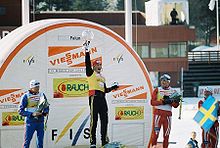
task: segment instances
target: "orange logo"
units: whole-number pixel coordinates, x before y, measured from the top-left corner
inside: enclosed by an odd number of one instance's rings
[[[18,103],[17,100],[21,98],[20,97],[25,93],[23,92],[19,92],[21,93],[14,93],[8,94],[8,95],[1,98],[0,99],[0,104],[11,103],[17,104]]]
[[[131,85],[127,85],[129,86],[120,86],[118,90],[119,91],[114,91],[117,93],[113,94],[113,99],[117,99],[121,98],[128,99],[146,99],[147,97],[147,92],[142,93],[144,92],[142,91],[146,88],[143,86],[134,87]],[[136,93],[139,92],[141,92],[137,94],[139,95],[135,95],[133,96],[134,93]]]
[[[85,52],[83,51],[79,51],[81,52],[74,52],[76,53],[69,52],[67,53],[63,56],[49,61],[50,65],[54,66],[62,64],[66,64],[65,63],[70,66],[72,66],[73,63],[74,65],[74,60],[76,60],[80,58],[85,57]],[[48,55],[49,57],[55,55],[60,54],[67,51],[71,49],[72,50],[80,47],[78,46],[76,47],[74,47],[70,48],[72,47],[66,48],[68,47],[49,47],[49,55]],[[97,53],[97,48],[95,47],[90,49],[90,54],[92,54]],[[63,52],[54,52],[57,50],[61,50]]]
[[[3,112],[2,115],[2,126],[10,126],[19,125],[23,125],[24,123],[24,117],[22,117],[22,116],[17,113],[19,112]]]

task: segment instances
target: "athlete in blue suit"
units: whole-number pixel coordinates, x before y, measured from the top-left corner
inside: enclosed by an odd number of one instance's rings
[[[49,106],[45,108],[44,108],[42,112],[37,112],[38,103],[43,96],[45,100],[46,99],[47,99],[44,93],[39,92],[39,88],[40,84],[39,82],[35,80],[31,80],[30,83],[30,90],[27,91],[21,98],[19,109],[19,114],[23,116],[25,116],[25,122],[24,141],[23,148],[29,148],[31,139],[32,139],[34,132],[37,131],[37,148],[43,148],[44,128],[44,116],[47,116],[49,112]]]

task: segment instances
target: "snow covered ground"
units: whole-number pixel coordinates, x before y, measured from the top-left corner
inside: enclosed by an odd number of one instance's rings
[[[202,140],[201,138],[201,134],[202,132],[200,127],[193,119],[198,109],[197,110],[197,105],[198,101],[202,98],[184,98],[184,102],[182,107],[182,111],[181,120],[178,119],[179,115],[179,108],[173,110],[172,126],[171,131],[169,142],[170,142],[169,147],[170,148],[184,148],[189,140],[191,136],[191,132],[194,131],[197,133],[197,138],[196,138],[199,143],[199,147],[200,145]],[[161,130],[158,141],[161,142],[162,142],[162,132]],[[217,146],[220,147],[220,144]]]

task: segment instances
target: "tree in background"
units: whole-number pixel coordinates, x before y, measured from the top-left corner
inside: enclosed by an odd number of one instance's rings
[[[144,12],[145,12],[145,2],[150,1],[148,0],[132,0],[132,9],[134,10],[138,10]],[[124,0],[118,0],[117,9],[118,10],[124,10]]]
[[[36,12],[43,11],[55,11],[53,10],[60,11],[65,11],[69,10],[69,9],[73,2],[73,0],[31,0],[32,4],[34,1],[35,5],[34,4]]]
[[[38,12],[39,11],[96,11],[105,10],[108,4],[107,0],[34,0],[35,2],[36,9],[34,9]],[[32,0],[31,0],[32,2],[34,1]]]
[[[200,39],[205,40],[205,44],[208,45],[210,45],[211,35],[216,32],[216,9],[212,10],[214,11],[209,10],[208,3],[209,5],[210,0],[189,0],[190,18],[190,25],[192,25],[196,27],[196,31],[197,39]]]
[[[107,11],[117,11],[118,9],[117,8],[118,0],[106,0],[108,4],[106,8],[104,9]]]
[[[124,0],[31,0],[31,3],[35,2],[35,9],[37,12],[40,11],[100,11],[104,10],[111,11],[124,10]],[[132,0],[132,6],[133,10],[138,10],[144,12],[145,10],[145,2],[150,0]]]
[[[75,0],[73,4],[73,10],[80,11],[99,11],[104,10],[107,6],[107,1],[105,0]]]

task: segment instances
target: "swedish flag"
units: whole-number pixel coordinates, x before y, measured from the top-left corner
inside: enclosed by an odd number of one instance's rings
[[[199,107],[199,111],[198,111],[193,119],[205,130],[203,131],[208,131],[212,126],[217,119],[217,115],[218,107],[219,107],[217,99],[216,99],[212,96],[210,95],[204,102],[200,108]]]

